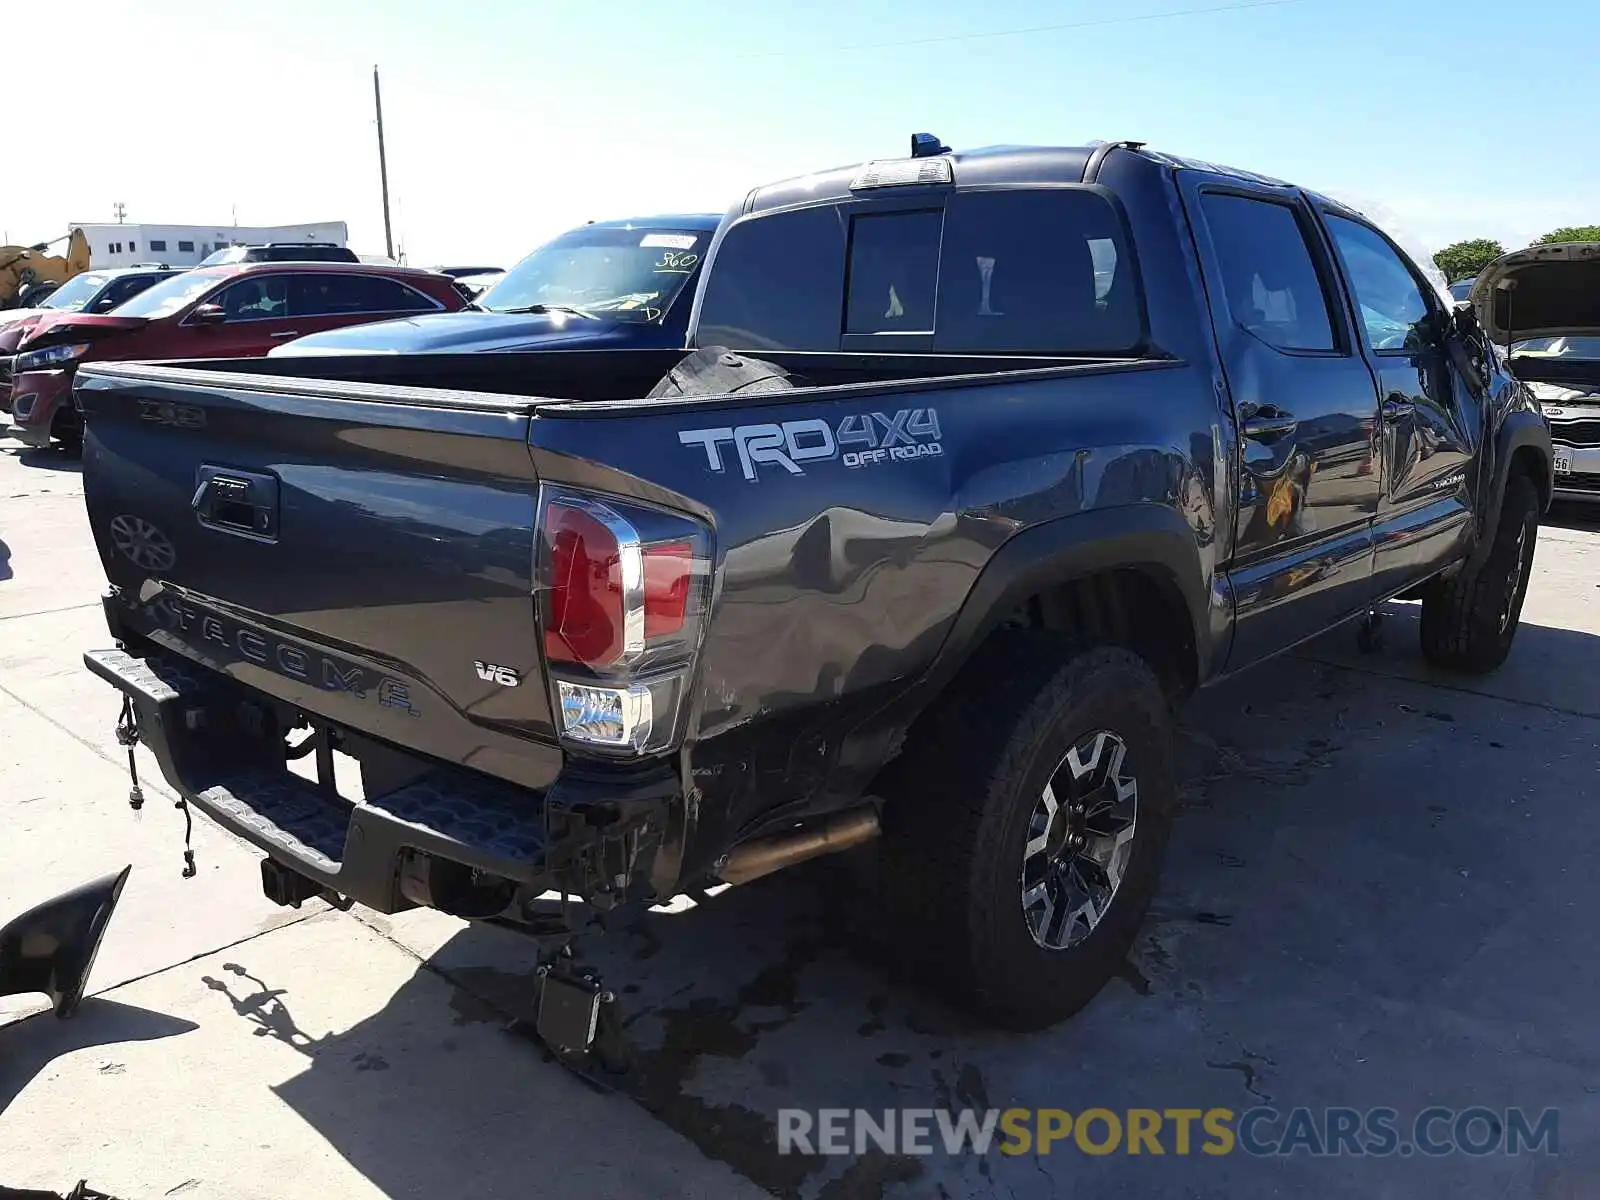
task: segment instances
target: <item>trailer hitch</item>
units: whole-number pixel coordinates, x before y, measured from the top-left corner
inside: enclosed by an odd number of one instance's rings
[[[524,1021],[513,1022],[513,1028],[531,1032],[558,1062],[594,1085],[607,1086],[588,1069],[596,1064],[612,1075],[625,1075],[632,1065],[632,1051],[625,1036],[616,995],[605,988],[594,969],[571,967],[565,948],[557,961],[540,966],[536,973],[538,984],[535,1015],[530,1031]]]

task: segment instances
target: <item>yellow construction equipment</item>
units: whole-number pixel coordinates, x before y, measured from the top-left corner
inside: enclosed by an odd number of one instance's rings
[[[68,235],[31,246],[0,246],[0,309],[30,307],[36,305],[63,283],[90,268],[90,247],[81,229],[73,228]],[[48,254],[50,247],[62,241],[69,242],[64,256]]]

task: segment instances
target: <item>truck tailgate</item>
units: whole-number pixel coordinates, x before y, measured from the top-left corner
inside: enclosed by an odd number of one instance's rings
[[[537,789],[550,785],[562,764],[540,666],[533,607],[533,541],[538,484],[526,445],[532,400],[492,395],[120,365],[96,364],[80,368],[76,393],[85,414],[85,497],[97,547],[119,599],[119,619],[137,633],[293,706],[344,727]]]

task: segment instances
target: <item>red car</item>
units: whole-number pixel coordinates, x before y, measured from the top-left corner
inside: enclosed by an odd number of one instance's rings
[[[466,307],[462,296],[448,275],[378,264],[278,262],[239,264],[191,270],[154,286],[107,315],[69,314],[36,326],[17,349],[11,384],[12,434],[28,445],[43,446],[55,440],[72,449],[81,444],[83,423],[70,395],[76,364],[83,361],[256,357],[292,338],[349,325],[432,312],[455,311]]]

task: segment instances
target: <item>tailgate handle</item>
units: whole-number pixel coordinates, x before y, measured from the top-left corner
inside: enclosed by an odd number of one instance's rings
[[[199,482],[191,502],[200,525],[220,532],[267,542],[277,542],[279,505],[279,480],[272,474],[201,465],[198,474]]]

